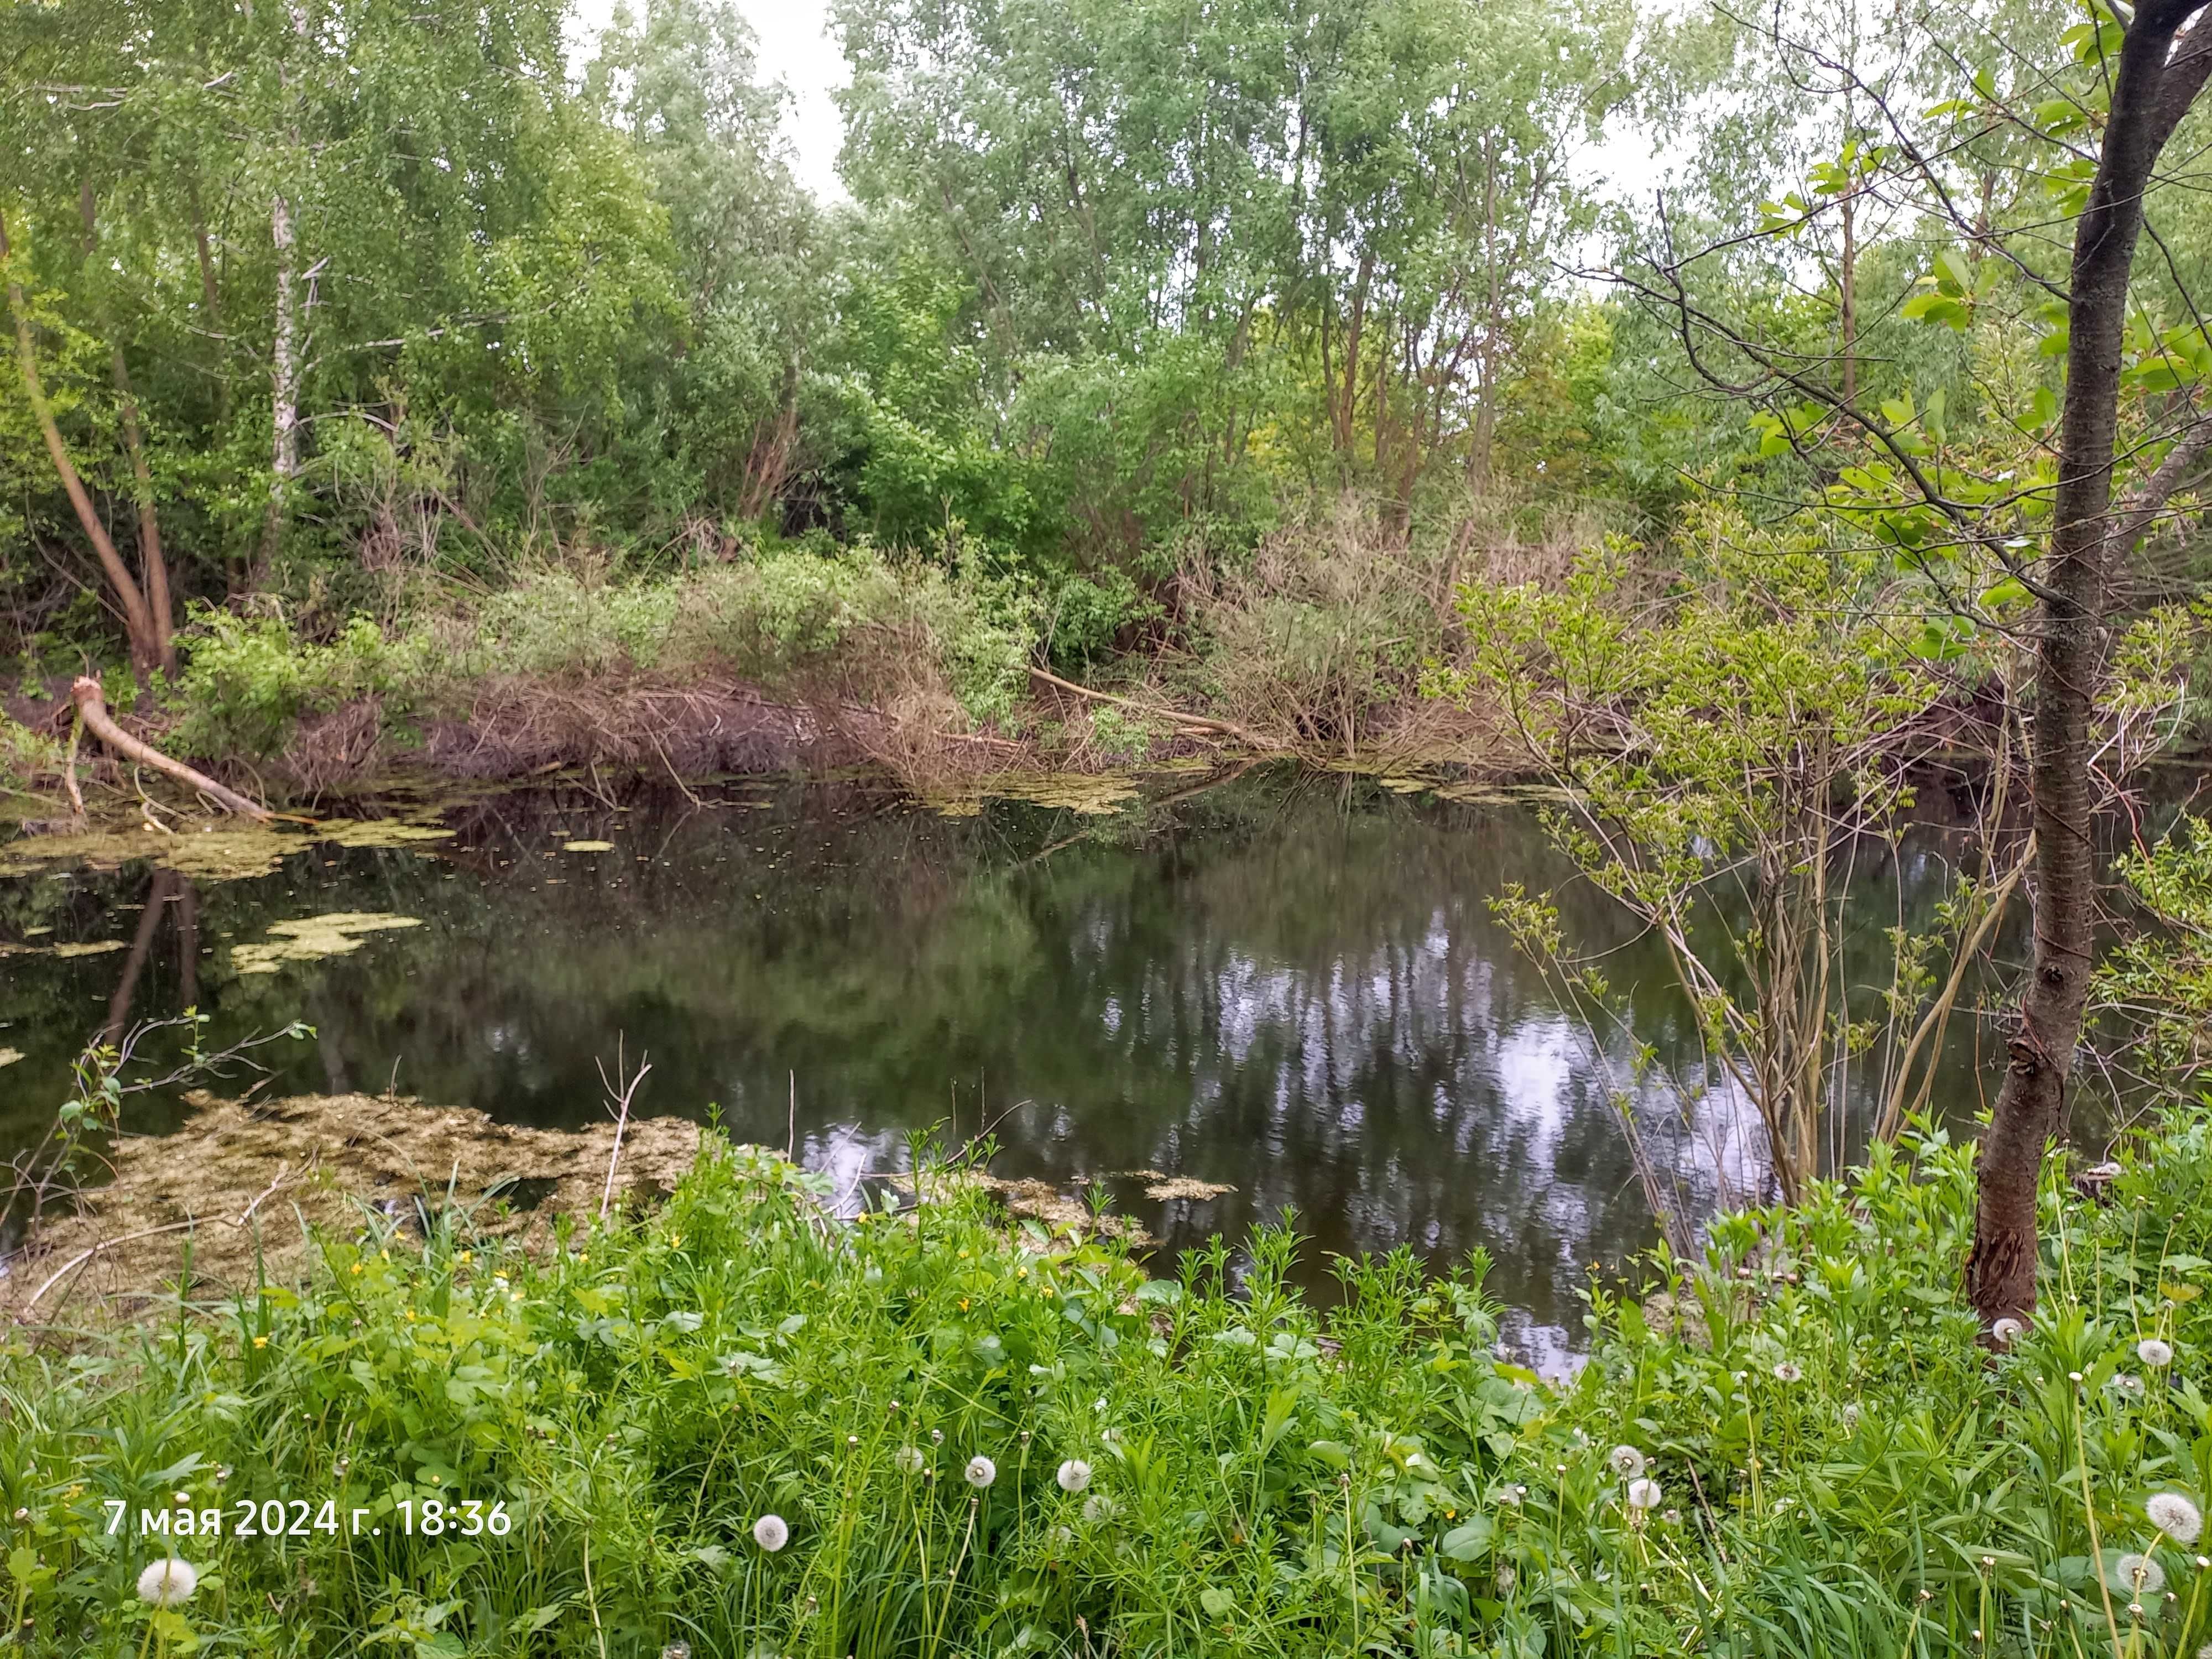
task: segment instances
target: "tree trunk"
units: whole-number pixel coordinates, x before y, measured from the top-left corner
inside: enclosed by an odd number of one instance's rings
[[[300,283],[293,205],[282,186],[272,192],[270,225],[276,270],[271,350],[271,477],[263,541],[252,585],[265,580],[279,551],[290,507],[293,481],[298,470]],[[293,69],[285,72],[288,100],[293,107],[290,155],[303,156],[305,149],[298,121],[298,94],[293,85]],[[304,48],[312,32],[306,8],[299,0],[292,0],[286,9],[295,38]]]
[[[1984,1322],[2027,1316],[2035,1305],[2038,1257],[2037,1204],[2043,1151],[2063,1124],[2066,1092],[2089,988],[2096,878],[2091,835],[2093,721],[2096,682],[2102,667],[2104,582],[2115,536],[2111,492],[2124,321],[2132,260],[2143,224],[2143,196],[2161,150],[2212,70],[2212,30],[2201,21],[2174,53],[2177,33],[2208,0],[2168,0],[2142,5],[2124,35],[2097,174],[2075,240],[2070,289],[2071,323],[2053,524],[2038,613],[2036,694],[2030,775],[2037,845],[2033,970],[1978,1164],[1976,1234],[1965,1271],[1966,1294]]]
[[[271,356],[272,470],[262,545],[253,585],[258,586],[271,569],[281,544],[292,480],[297,470],[298,370],[296,357],[296,249],[290,204],[281,190],[272,194],[271,233],[276,256],[276,285]]]
[[[1354,286],[1352,301],[1346,324],[1342,391],[1340,396],[1333,394],[1331,400],[1337,452],[1348,459],[1352,448],[1361,345],[1369,285],[1375,261],[1370,251],[1362,254]]]
[[[88,677],[80,677],[72,683],[71,697],[85,727],[119,757],[163,773],[212,800],[229,812],[265,823],[273,817],[269,810],[122,731],[107,711],[100,682]]]
[[[43,388],[27,302],[21,286],[11,275],[7,283],[7,301],[14,321],[19,367],[33,414],[66,494],[121,610],[133,665],[143,673],[162,665],[162,649],[147,600],[117,550],[75,466]],[[0,264],[9,260],[11,251],[4,221],[0,221]]]
[[[143,447],[138,408],[122,346],[119,322],[111,313],[105,319],[111,336],[111,374],[118,398],[118,420],[132,473],[134,499],[138,519],[141,582],[145,605],[149,614],[159,667],[173,676],[176,668],[173,605],[149,465]],[[88,258],[97,253],[98,235],[95,199],[88,179],[81,185],[80,204]]]

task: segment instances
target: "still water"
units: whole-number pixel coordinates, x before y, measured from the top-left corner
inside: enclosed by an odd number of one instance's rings
[[[95,1030],[201,1006],[218,1045],[304,1018],[313,1040],[271,1046],[264,1094],[393,1091],[535,1126],[578,1125],[606,1110],[599,1067],[650,1059],[638,1111],[719,1115],[737,1138],[785,1146],[848,1188],[864,1173],[903,1166],[915,1135],[996,1136],[995,1174],[1103,1192],[1171,1251],[1295,1212],[1310,1283],[1326,1295],[1328,1254],[1407,1246],[1437,1267],[1484,1249],[1513,1342],[1548,1367],[1582,1346],[1579,1291],[1592,1265],[1616,1268],[1659,1236],[1616,1116],[1624,1099],[1641,1117],[1672,1202],[1693,1216],[1713,1202],[1719,1180],[1758,1188],[1760,1136],[1741,1103],[1702,1071],[1695,1030],[1657,951],[1558,860],[1526,804],[1459,802],[1285,770],[1203,786],[1162,779],[1110,816],[1002,800],[948,817],[874,781],[509,793],[447,809],[450,839],[392,848],[314,848],[253,878],[194,882],[134,866],[0,879],[0,940],[41,947],[1,962],[0,1123],[12,1146],[49,1121],[75,1053]],[[1632,994],[1627,1029],[1595,1042],[1513,950],[1487,904],[1507,882],[1559,892],[1568,934]],[[1869,997],[1889,976],[1886,928],[1927,918],[1966,842],[1934,828],[1856,866],[1846,977]],[[361,934],[350,953],[239,972],[273,925],[339,912],[408,916],[417,925]],[[1941,1098],[1966,1113],[1975,1105],[1974,1020],[1958,1020]],[[184,1111],[174,1099],[134,1097],[125,1128],[157,1133]],[[1146,1200],[1158,1175],[1228,1185],[1212,1199]],[[1626,1063],[1632,1036],[1662,1062],[1639,1079]],[[57,956],[52,945],[112,943],[103,953]],[[1861,1119],[1873,1082],[1845,1082]]]

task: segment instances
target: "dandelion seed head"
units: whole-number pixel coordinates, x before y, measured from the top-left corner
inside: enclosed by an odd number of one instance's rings
[[[2023,1321],[2012,1317],[2003,1317],[1996,1321],[1991,1327],[1990,1335],[1998,1346],[2008,1348],[2020,1336],[2025,1334],[2027,1328]]]
[[[198,1581],[198,1571],[190,1564],[176,1558],[166,1558],[149,1564],[137,1580],[137,1593],[141,1600],[158,1608],[169,1608],[181,1604],[193,1594]]]
[[[764,1514],[757,1520],[751,1529],[755,1542],[763,1552],[775,1553],[781,1550],[788,1541],[790,1529],[784,1519],[776,1514]]]
[[[1086,1522],[1096,1524],[1111,1518],[1115,1507],[1110,1498],[1101,1493],[1093,1495],[1083,1504],[1082,1514]]]
[[[969,1484],[979,1490],[988,1488],[995,1480],[997,1471],[995,1464],[989,1457],[979,1454],[970,1459],[965,1467],[964,1476]]]
[[[895,1465],[902,1474],[911,1476],[921,1472],[927,1462],[919,1447],[906,1445],[901,1447],[894,1455]]]
[[[1056,1482],[1062,1491],[1072,1494],[1082,1492],[1089,1485],[1093,1473],[1091,1464],[1082,1459],[1069,1459],[1060,1464],[1055,1475]]]
[[[1785,1360],[1776,1364],[1772,1369],[1772,1373],[1777,1379],[1786,1384],[1794,1383],[1801,1380],[1803,1375],[1802,1369],[1794,1363]]]
[[[2146,1514],[2154,1528],[2184,1547],[2195,1542],[2202,1528],[2203,1516],[2196,1504],[2181,1493],[2167,1492],[2153,1495],[2145,1504]]]
[[[2159,1338],[2152,1337],[2144,1339],[2136,1345],[2136,1352],[2142,1363],[2153,1369],[2161,1369],[2171,1364],[2174,1356],[2174,1351],[2171,1344]]]
[[[1626,1488],[1626,1499],[1631,1508],[1647,1511],[1657,1507],[1662,1499],[1662,1491],[1658,1482],[1646,1477],[1632,1480]]]
[[[1613,1447],[1607,1460],[1617,1474],[1626,1479],[1638,1478],[1645,1474],[1648,1459],[1638,1449],[1626,1443]]]
[[[2155,1560],[2143,1554],[2130,1553],[2119,1556],[2113,1564],[2112,1573],[2113,1588],[2128,1590],[2138,1597],[2145,1594],[2155,1595],[2165,1588],[2165,1575],[2163,1570]]]

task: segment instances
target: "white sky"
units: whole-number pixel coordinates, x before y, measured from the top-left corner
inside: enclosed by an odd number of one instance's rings
[[[842,123],[831,95],[848,78],[842,53],[828,31],[829,0],[738,0],[738,9],[756,34],[762,76],[782,82],[792,97],[783,124],[793,152],[794,170],[800,182],[824,202],[847,198],[835,168],[842,138]],[[570,40],[578,63],[588,57],[613,11],[615,0],[575,0]]]
[[[831,203],[848,198],[835,168],[842,136],[841,119],[831,94],[848,81],[844,57],[829,31],[829,0],[738,0],[738,9],[756,34],[760,69],[764,79],[781,81],[791,97],[783,120],[797,177],[818,199]],[[1620,129],[1576,157],[1581,170],[1620,193],[1646,199],[1666,170],[1668,157],[1654,152],[1653,135]],[[575,62],[588,58],[617,0],[574,0],[570,40]]]

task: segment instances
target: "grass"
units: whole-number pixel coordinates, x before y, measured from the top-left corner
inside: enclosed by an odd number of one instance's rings
[[[1212,1655],[2190,1655],[2208,1638],[2207,1573],[2195,1540],[2156,1532],[2145,1504],[2166,1492],[2201,1508],[2212,1475],[2203,1284],[2212,1251],[2212,1111],[2178,1106],[2098,1205],[2049,1188],[2045,1312],[2002,1355],[1986,1355],[1953,1288],[1972,1211],[1971,1152],[1931,1133],[1790,1211],[1724,1218],[1699,1261],[1655,1263],[1656,1296],[1591,1291],[1592,1360],[1571,1382],[1549,1386],[1498,1358],[1479,1263],[1436,1279],[1403,1255],[1340,1264],[1342,1300],[1322,1312],[1289,1287],[1290,1231],[1192,1255],[1156,1280],[1110,1242],[1014,1227],[949,1170],[918,1210],[836,1218],[813,1178],[771,1155],[714,1143],[666,1204],[565,1238],[538,1260],[471,1237],[465,1217],[328,1238],[311,1280],[199,1304],[170,1295],[120,1331],[12,1333],[0,1363],[0,1479],[16,1519],[7,1558],[18,1647],[33,1654],[656,1656]],[[168,1551],[199,1570],[191,1599],[157,1613],[133,1586]],[[300,1499],[298,1535],[240,1537],[237,1516]],[[215,1509],[223,1533],[145,1535],[140,1516]],[[483,1506],[466,1522],[424,1536],[430,1504]]]

